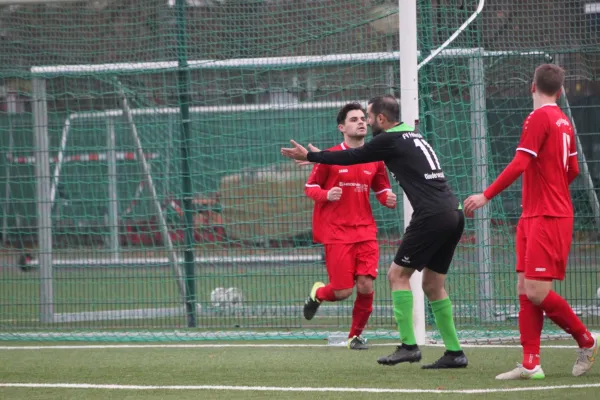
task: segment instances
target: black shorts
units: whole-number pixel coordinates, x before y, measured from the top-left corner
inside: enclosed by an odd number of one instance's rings
[[[422,271],[425,267],[440,274],[447,274],[450,265],[457,245],[462,235],[464,228],[464,215],[462,210],[454,210],[423,218],[412,219],[406,230],[394,261],[397,265]]]

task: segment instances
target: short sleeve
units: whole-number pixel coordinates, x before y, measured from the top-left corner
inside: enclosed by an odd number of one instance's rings
[[[529,115],[524,122],[520,141],[517,148],[517,151],[527,152],[536,158],[547,137],[549,131],[548,120],[543,112],[536,110]]]
[[[388,175],[384,163],[380,161],[381,162],[377,162],[377,169],[372,182],[371,186],[373,190],[377,195],[385,191],[391,190],[390,187],[390,183]]]
[[[323,188],[327,180],[329,169],[328,165],[319,164],[315,164],[311,173],[305,185],[307,187],[318,187]]]

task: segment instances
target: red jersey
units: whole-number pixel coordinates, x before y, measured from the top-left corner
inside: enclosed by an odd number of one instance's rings
[[[529,164],[523,174],[522,185],[522,217],[546,216],[559,217],[573,217],[573,208],[569,190],[568,169],[571,162],[577,162],[576,157],[577,153],[573,128],[568,118],[556,104],[548,104],[533,111],[526,119],[523,126],[521,139],[516,150],[527,152],[535,157]]]
[[[377,228],[373,217],[369,199],[370,189],[375,192],[380,203],[385,204],[387,196],[386,192],[391,190],[388,176],[383,161],[344,166],[337,165],[315,164],[311,174],[305,186],[305,194],[315,200],[313,216],[313,241],[325,244],[340,243],[355,243],[370,240],[376,240]],[[342,194],[339,201],[327,201],[327,192],[334,187],[342,187]],[[343,143],[328,149],[330,151],[346,150],[347,146]]]

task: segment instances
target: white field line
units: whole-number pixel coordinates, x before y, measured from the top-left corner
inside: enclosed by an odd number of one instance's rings
[[[82,349],[137,349],[160,348],[304,348],[341,347],[325,344],[252,344],[247,344],[136,344],[102,345],[59,345],[31,346],[0,346],[0,350],[54,350],[59,349],[63,350]],[[521,348],[521,345],[495,345],[463,344],[463,348],[499,349],[516,348]],[[578,346],[570,345],[546,345],[541,348],[548,349],[576,349]],[[396,341],[392,343],[385,343],[369,344],[373,347],[394,346],[398,344]],[[444,347],[444,344],[429,344],[420,347]]]
[[[88,389],[97,390],[101,389],[114,390],[188,390],[192,391],[209,390],[236,391],[267,392],[336,392],[359,393],[425,393],[448,394],[482,394],[504,392],[553,391],[551,390],[596,388],[600,387],[600,383],[592,384],[543,386],[508,388],[482,389],[467,389],[445,390],[421,389],[364,388],[324,387],[282,387],[260,386],[232,386],[210,385],[167,385],[163,386],[155,385],[127,385],[105,384],[90,384],[82,383],[78,384],[66,383],[0,383],[0,388],[46,388],[69,389]]]

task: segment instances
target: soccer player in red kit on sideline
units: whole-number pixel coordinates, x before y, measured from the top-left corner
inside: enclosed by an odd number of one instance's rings
[[[323,301],[334,302],[343,300],[351,296],[356,285],[357,293],[352,314],[352,322],[348,338],[348,348],[355,350],[363,350],[368,348],[367,342],[361,335],[371,314],[374,295],[373,281],[377,277],[379,258],[376,224],[372,212],[369,199],[370,189],[374,191],[379,202],[389,208],[396,208],[396,195],[391,191],[389,179],[383,162],[372,162],[348,166],[315,164],[305,187],[305,194],[315,202],[313,217],[313,237],[315,241],[323,244],[325,249],[325,261],[330,283],[315,282],[304,306],[304,315],[307,320],[312,319]],[[337,118],[338,128],[345,138],[342,143],[328,150],[336,151],[363,146],[367,131],[367,123],[365,113],[361,105],[357,103],[349,103],[340,109]]]
[[[573,337],[579,345],[578,356],[572,371],[573,376],[583,375],[591,369],[598,353],[598,339],[592,335],[576,315],[566,300],[552,290],[552,280],[563,280],[572,239],[574,215],[569,186],[579,173],[576,146],[573,128],[568,118],[556,104],[564,83],[565,73],[559,66],[545,63],[536,69],[532,89],[534,110],[524,121],[521,138],[514,159],[499,176],[483,193],[471,196],[464,202],[466,215],[470,215],[509,186],[522,174],[522,214],[518,223],[516,243],[518,283],[517,287],[520,303],[519,326],[524,361],[511,371],[499,375],[495,378],[500,380],[519,379],[544,379],[545,375],[540,364],[540,342],[544,319],[544,314]]]

